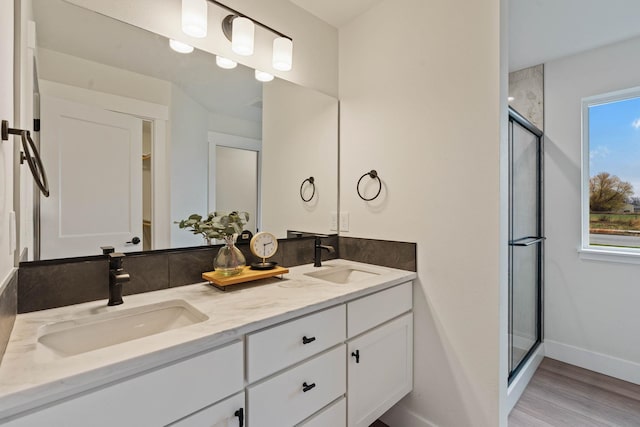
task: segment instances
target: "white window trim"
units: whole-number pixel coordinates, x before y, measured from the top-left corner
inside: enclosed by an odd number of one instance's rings
[[[634,98],[640,98],[640,86],[593,96],[582,98],[581,128],[581,155],[582,161],[581,176],[582,180],[581,191],[581,228],[582,234],[581,245],[578,249],[579,257],[585,260],[605,261],[623,263],[640,264],[640,249],[622,247],[590,245],[589,220],[589,181],[590,177],[589,136],[589,107]]]

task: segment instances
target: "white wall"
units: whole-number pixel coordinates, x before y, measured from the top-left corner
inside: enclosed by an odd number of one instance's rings
[[[171,221],[180,221],[195,213],[206,216],[208,204],[207,184],[208,180],[208,157],[209,149],[207,129],[208,117],[208,111],[173,84],[170,114],[170,146],[169,150],[171,197]],[[184,230],[179,229],[176,224],[172,224],[171,231],[171,247],[180,247],[201,245],[205,243],[201,235],[194,235]]]
[[[285,237],[287,229],[325,234],[336,232],[330,230],[330,213],[337,210],[338,172],[338,130],[337,126],[338,104],[336,99],[318,92],[281,80],[275,80],[263,86],[263,131],[262,154],[262,222],[264,231],[269,231],[280,237]],[[300,198],[300,187],[303,181],[311,176],[315,179],[316,193],[308,203]]]
[[[350,211],[350,236],[411,241],[418,243],[418,277],[415,288],[415,344],[414,391],[384,418],[391,426],[498,426],[506,422],[499,405],[507,383],[504,362],[506,329],[501,318],[505,310],[500,306],[506,242],[502,241],[500,219],[505,208],[501,203],[501,125],[504,121],[506,69],[501,63],[500,0],[465,1],[459,0],[385,0],[340,30],[340,78],[341,127],[340,202],[342,211]],[[385,186],[379,200],[369,203],[360,200],[354,189],[359,176],[376,168]]]
[[[217,113],[209,113],[209,119],[208,130],[216,132],[260,140],[262,137],[262,123],[238,118]]]
[[[19,41],[16,46],[16,65],[14,69],[16,96],[14,104],[15,112],[15,120],[12,126],[33,131],[33,75],[34,69],[33,60],[35,39],[32,32],[33,28],[26,23],[33,17],[32,0],[22,0],[14,4],[16,16],[21,18],[14,21],[15,29],[15,34],[19,34]],[[34,181],[27,166],[14,163],[14,208],[16,212],[16,220],[18,224],[18,236],[17,249],[14,260],[18,261],[23,255],[33,255],[33,205]]]
[[[0,175],[2,179],[0,183],[0,287],[4,283],[13,269],[14,262],[13,251],[10,245],[11,238],[10,214],[13,210],[13,150],[15,137],[10,137],[8,141],[0,142]],[[14,127],[13,104],[13,67],[14,63],[13,54],[13,30],[13,2],[5,1],[0,3],[0,94],[0,119],[9,121],[10,125]]]
[[[249,57],[239,56],[232,52],[229,41],[223,35],[218,23],[229,13],[213,5],[209,5],[209,33],[206,38],[198,39],[185,36],[180,27],[181,0],[137,0],[133,2],[129,0],[70,0],[70,2],[165,36],[183,41],[203,50],[228,57],[248,66],[266,71],[288,80],[336,96],[338,86],[337,41],[337,30],[314,16],[286,0],[228,0],[225,4],[290,36],[294,39],[293,69],[288,72],[281,72],[271,68],[271,58],[273,34],[257,28],[255,54]]]
[[[122,69],[51,50],[38,47],[38,67],[39,78],[91,90],[149,102],[162,105],[169,105],[171,97],[171,83],[167,81]]]
[[[546,138],[545,142],[546,206],[546,236],[545,332],[547,354],[565,361],[626,378],[631,381],[640,382],[640,343],[638,339],[640,288],[638,281],[638,265],[621,264],[580,259],[577,250],[581,243],[581,98],[627,88],[640,86],[640,59],[637,54],[640,47],[640,39],[631,40],[545,64],[545,116]]]

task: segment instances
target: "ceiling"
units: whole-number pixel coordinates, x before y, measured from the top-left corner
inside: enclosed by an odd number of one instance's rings
[[[514,71],[609,44],[640,36],[640,0],[509,0],[509,70]],[[383,0],[290,0],[290,1],[338,29]]]
[[[339,28],[346,24],[356,17],[383,0],[289,0],[293,3],[333,26]]]
[[[640,36],[640,0],[509,0],[509,70],[514,71],[627,39]]]

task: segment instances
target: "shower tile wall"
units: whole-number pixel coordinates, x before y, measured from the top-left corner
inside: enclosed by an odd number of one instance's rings
[[[544,64],[538,65],[509,73],[509,97],[514,99],[508,104],[541,130],[544,130]]]

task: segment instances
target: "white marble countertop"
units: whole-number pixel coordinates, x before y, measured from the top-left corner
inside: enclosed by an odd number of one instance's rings
[[[6,350],[0,365],[0,423],[5,418],[37,407],[177,360],[241,338],[243,334],[350,300],[414,279],[417,273],[338,259],[324,262],[323,267],[315,268],[311,265],[294,267],[281,279],[265,279],[247,284],[236,285],[227,291],[221,291],[205,283],[201,283],[140,294],[125,296],[123,306],[108,307],[103,300],[18,315]],[[113,312],[175,299],[183,300],[210,318],[203,322],[80,354],[61,358],[48,357],[38,342],[39,329],[45,325],[66,320],[86,318],[96,314]],[[307,272],[329,269],[343,265],[354,265],[380,274],[347,284],[336,284],[307,276]]]

